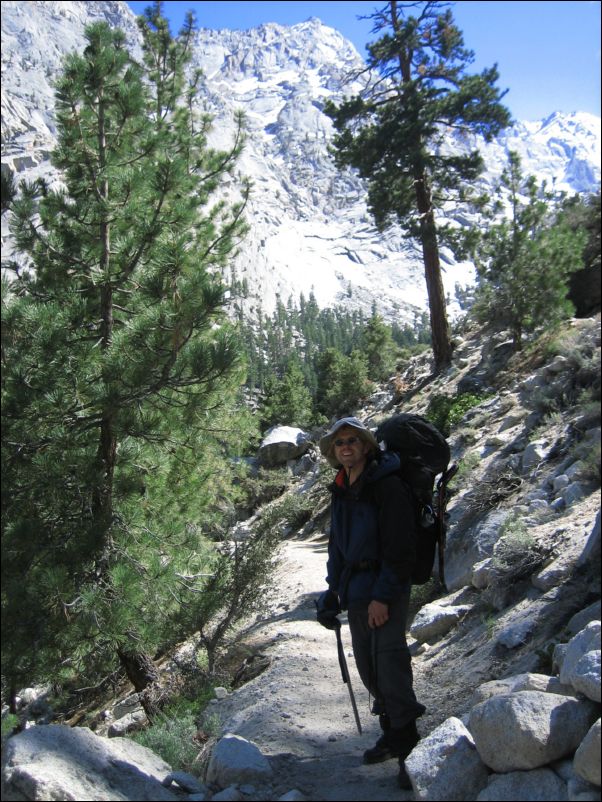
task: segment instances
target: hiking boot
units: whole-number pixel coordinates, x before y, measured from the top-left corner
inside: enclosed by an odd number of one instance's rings
[[[375,746],[365,751],[363,757],[364,764],[375,764],[400,756],[391,737],[392,729],[382,734],[377,741]]]
[[[373,748],[369,749],[364,752],[364,763],[369,764],[382,762],[396,756],[391,751],[391,746],[389,734],[391,730],[391,722],[386,712],[379,714],[379,724],[383,733],[379,738]]]
[[[401,790],[412,790],[412,785],[408,774],[406,770],[404,761],[400,759],[399,764],[398,785]]]
[[[380,722],[383,733],[372,748],[364,751],[364,763],[369,764],[379,763],[394,758],[399,758],[403,761],[410,753],[419,741],[419,737],[414,719],[402,728],[392,728],[387,717],[378,717],[387,719]]]

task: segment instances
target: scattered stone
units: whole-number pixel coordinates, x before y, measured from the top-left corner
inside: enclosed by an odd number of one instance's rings
[[[561,497],[564,501],[567,507],[573,504],[584,497],[586,493],[583,485],[579,482],[573,482],[561,491]]]
[[[530,620],[524,617],[523,620],[512,622],[497,634],[497,642],[502,646],[510,650],[517,648],[521,646],[528,641],[537,624],[536,620]]]
[[[569,477],[565,474],[561,474],[553,478],[552,484],[553,490],[557,492],[567,487],[570,482]]]

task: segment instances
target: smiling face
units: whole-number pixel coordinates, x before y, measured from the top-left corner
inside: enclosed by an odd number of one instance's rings
[[[361,438],[357,430],[352,427],[344,426],[336,434],[333,443],[335,459],[345,468],[348,473],[357,476],[363,471],[372,448],[370,444]]]

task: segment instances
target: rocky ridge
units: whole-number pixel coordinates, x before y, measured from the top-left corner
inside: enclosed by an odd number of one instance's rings
[[[349,81],[349,75],[365,66],[360,55],[342,35],[313,18],[292,27],[269,24],[247,31],[199,29],[194,43],[193,64],[205,73],[197,103],[215,117],[212,143],[224,147],[232,140],[234,113],[244,110],[249,138],[238,170],[251,178],[255,187],[248,211],[250,231],[232,274],[249,285],[249,296],[242,303],[247,313],[272,310],[278,297],[285,301],[313,292],[321,308],[341,302],[369,311],[375,298],[383,316],[412,321],[413,312],[427,307],[421,254],[396,231],[379,234],[370,221],[362,183],[353,172],[338,173],[328,152],[333,126],[322,110],[327,99],[337,101],[359,89],[359,80]],[[48,159],[55,140],[52,83],[65,53],[82,47],[84,26],[99,18],[124,29],[132,53],[140,53],[135,17],[124,2],[28,2],[2,1],[2,168],[28,180],[41,174],[59,181]],[[504,168],[508,149],[518,150],[525,170],[557,189],[571,193],[595,191],[600,181],[600,118],[578,113],[571,115],[555,114],[537,123],[517,123],[491,144],[471,141],[480,147],[487,166],[481,182],[485,190]],[[458,314],[453,288],[474,282],[472,265],[456,263],[450,251],[443,249],[444,283],[451,300],[450,314]],[[223,189],[228,196],[236,197],[236,180]],[[6,228],[2,231],[4,249],[10,246]],[[449,135],[454,148],[467,145]],[[459,224],[470,225],[470,215],[458,219]]]
[[[369,713],[369,700],[355,672],[346,627],[342,630],[364,733],[356,733],[346,688],[341,682],[333,634],[316,625],[313,598],[323,589],[326,545],[328,468],[317,461],[292,478],[287,495],[304,498],[311,513],[302,528],[291,530],[283,519],[282,562],[266,612],[236,635],[237,647],[245,646],[247,670],[257,660],[260,674],[234,688],[217,688],[202,725],[219,722],[217,736],[199,746],[198,779],[174,771],[146,751],[121,751],[123,734],[136,725],[136,697],[110,705],[94,736],[84,727],[34,726],[9,740],[5,753],[3,799],[152,799],[479,800],[498,799],[583,800],[600,799],[600,477],[594,466],[600,439],[600,407],[583,401],[583,392],[599,399],[600,319],[574,320],[560,333],[553,357],[549,340],[508,359],[503,338],[474,331],[457,342],[453,364],[443,377],[431,377],[427,358],[416,358],[402,376],[383,387],[358,414],[372,423],[398,409],[424,412],[431,398],[478,385],[489,396],[468,411],[450,435],[453,457],[463,464],[452,501],[447,554],[448,590],[434,584],[417,590],[411,633],[416,690],[428,710],[418,723],[422,739],[407,761],[413,792],[398,791],[394,764],[361,765],[361,753],[377,738],[378,724]],[[144,789],[131,781],[143,772],[149,785]],[[188,647],[165,666],[171,672]],[[524,529],[508,527],[508,519],[522,521]],[[252,528],[264,509],[243,524]]]

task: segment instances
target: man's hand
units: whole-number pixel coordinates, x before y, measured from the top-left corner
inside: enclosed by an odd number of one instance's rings
[[[328,629],[335,629],[341,626],[340,622],[337,616],[341,611],[339,600],[337,594],[330,590],[326,590],[315,601],[317,613],[317,621],[323,626]]]
[[[368,607],[368,624],[370,628],[377,628],[385,624],[389,617],[387,604],[372,599]]]

